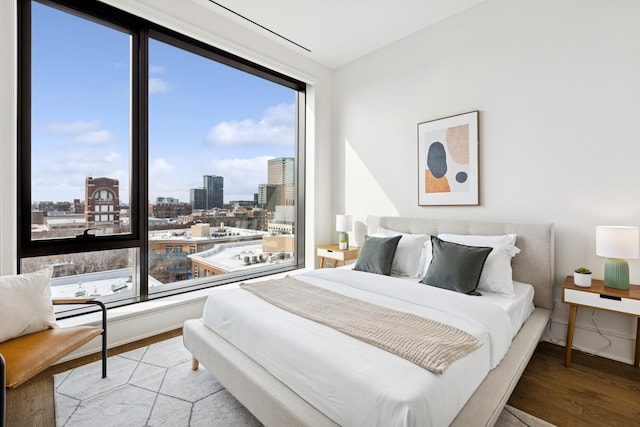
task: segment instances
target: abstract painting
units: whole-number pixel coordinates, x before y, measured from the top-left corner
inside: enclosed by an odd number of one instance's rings
[[[418,124],[418,177],[419,205],[479,205],[478,190],[478,111],[470,112],[425,122]]]

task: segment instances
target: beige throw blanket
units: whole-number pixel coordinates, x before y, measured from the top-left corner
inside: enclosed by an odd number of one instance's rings
[[[402,357],[436,374],[441,374],[446,367],[456,360],[479,348],[482,344],[477,338],[457,328],[412,314],[398,311],[359,300],[288,277],[287,278],[249,284],[240,284],[241,288],[282,309],[333,328],[344,333]]]

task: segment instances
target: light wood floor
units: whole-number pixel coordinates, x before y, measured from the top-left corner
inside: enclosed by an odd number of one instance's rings
[[[531,360],[508,403],[517,408],[559,426],[640,426],[640,369],[631,365],[595,356],[589,356],[576,350],[572,352],[571,367],[564,367],[564,357],[565,347],[542,342],[538,346]]]
[[[573,352],[571,368],[564,368],[564,347],[542,342],[538,347],[509,401],[510,405],[559,426],[640,426],[640,368],[599,357],[590,357],[577,351]],[[7,392],[7,427],[39,426],[53,427],[55,423],[52,375],[100,359],[98,354],[54,366],[18,388]],[[181,329],[109,350],[110,356],[180,335]]]

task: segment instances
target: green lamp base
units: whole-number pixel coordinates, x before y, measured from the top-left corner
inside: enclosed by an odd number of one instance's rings
[[[339,233],[339,249],[348,249],[349,247],[349,238],[348,233],[343,231]]]
[[[618,258],[609,258],[605,264],[605,272],[604,276],[605,286],[612,288],[623,289],[629,289],[629,268],[626,260]]]

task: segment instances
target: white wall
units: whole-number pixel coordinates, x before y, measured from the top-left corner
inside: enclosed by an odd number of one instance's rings
[[[595,225],[640,225],[640,166],[640,133],[638,129],[640,109],[640,2],[633,0],[588,0],[538,1],[486,0],[479,5],[338,69],[334,76],[334,121],[335,125],[334,204],[337,213],[346,212],[363,222],[368,214],[526,222],[551,222],[555,224],[557,302],[548,340],[565,342],[567,309],[560,301],[559,285],[576,266],[587,265],[598,279],[602,277],[604,260],[595,256]],[[417,202],[417,123],[473,110],[480,110],[480,205],[476,207],[418,207]],[[597,311],[592,317],[614,344],[601,354],[628,362],[633,361],[634,318]],[[574,345],[598,353],[607,343],[594,332],[590,310],[580,309]],[[640,283],[640,260],[630,261],[631,283]]]
[[[0,2],[0,273],[6,274],[15,271],[16,263],[16,210],[15,206],[16,190],[15,148],[16,134],[16,66],[15,55],[17,39],[16,34],[16,2]]]

